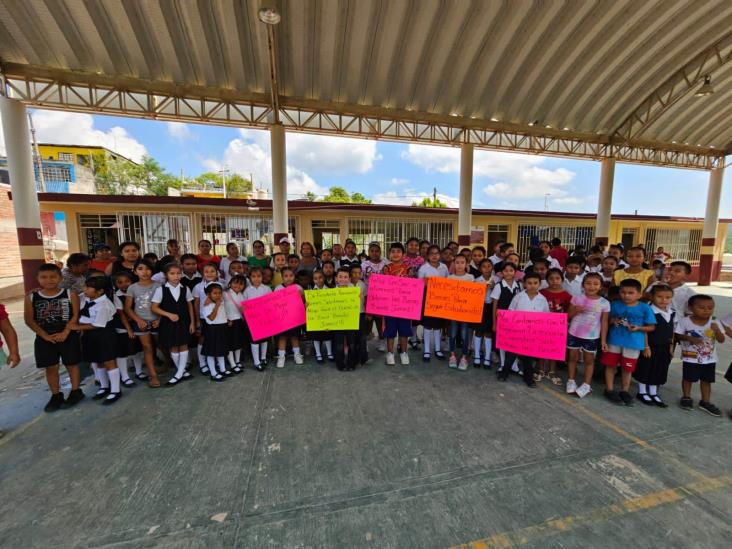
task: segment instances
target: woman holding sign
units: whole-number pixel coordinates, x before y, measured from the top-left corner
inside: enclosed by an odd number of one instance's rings
[[[429,362],[431,358],[431,353],[432,343],[434,343],[435,357],[442,360],[446,357],[441,351],[441,329],[444,323],[443,319],[423,315],[421,323],[424,329],[424,334],[423,338],[424,342],[423,357],[423,362]],[[447,278],[449,274],[447,266],[440,262],[441,251],[439,246],[433,245],[428,248],[427,255],[427,262],[422,265],[418,271],[418,278],[426,279],[432,277],[440,277]],[[426,300],[424,300],[422,305],[426,304]],[[425,294],[426,292],[426,283],[425,285]]]

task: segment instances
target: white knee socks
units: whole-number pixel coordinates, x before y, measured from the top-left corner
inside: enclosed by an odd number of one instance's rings
[[[432,333],[433,331],[432,329],[424,328],[423,335],[424,346],[423,351],[424,355],[429,355],[431,352],[431,347],[433,335]]]
[[[483,358],[484,361],[490,361],[491,354],[492,348],[492,338],[488,337],[484,337],[485,353],[485,354]]]
[[[313,341],[313,345],[315,353],[317,358],[322,358],[321,349],[321,342],[319,341]]]
[[[655,396],[657,393],[658,386],[656,385],[648,385],[648,394],[651,396]]]
[[[638,391],[641,393],[647,393],[646,384],[642,383],[638,383]]]
[[[99,367],[97,368],[99,375],[99,380],[101,388],[105,389],[109,389],[110,385],[110,379],[107,370],[103,367]]]
[[[325,343],[326,351],[328,357],[332,357],[333,356],[332,345],[332,340],[327,340],[323,343]]]
[[[136,375],[140,375],[142,372],[142,370],[144,354],[143,352],[139,352],[133,356],[133,362],[135,370]]]
[[[480,360],[481,349],[482,345],[482,337],[478,336],[474,336],[473,338],[473,342],[474,360]]]
[[[230,351],[227,356],[230,366],[232,369],[236,367],[237,366],[237,362],[234,355],[234,351]]]
[[[129,380],[129,376],[127,368],[127,357],[121,358],[118,357],[116,360],[117,367],[120,373],[121,379],[123,381]]]
[[[188,355],[188,350],[180,352],[171,352],[171,357],[176,368],[176,372],[175,376],[177,379],[181,379],[184,373],[186,368]]]
[[[226,364],[225,357],[216,357],[219,372],[223,374],[226,370]]]
[[[207,356],[206,358],[205,356],[206,363],[209,369],[209,373],[213,376],[216,375],[216,359],[215,357]]]
[[[433,332],[435,353],[437,353],[441,351],[441,339],[442,335],[440,329],[434,329]]]
[[[199,364],[199,368],[202,368],[207,365],[207,358],[203,355],[202,351],[203,345],[198,343],[197,350]]]
[[[111,370],[106,370],[106,371],[110,385],[110,389],[111,393],[120,393],[121,389],[120,386],[120,368],[115,368]]]

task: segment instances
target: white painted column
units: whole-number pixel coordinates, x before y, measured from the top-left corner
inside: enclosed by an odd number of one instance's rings
[[[698,282],[699,286],[706,286],[710,284],[719,266],[719,261],[715,261],[715,255],[716,239],[718,227],[720,202],[723,185],[724,168],[722,167],[710,171],[705,217],[702,236]]]
[[[458,244],[461,246],[469,246],[472,222],[472,198],[473,176],[473,166],[474,148],[473,144],[468,143],[464,143],[461,147],[460,180],[459,198],[458,231]]]
[[[19,246],[23,278],[26,292],[37,287],[36,272],[39,266],[45,261],[39,205],[36,188],[27,110],[22,102],[0,96],[0,113],[2,117],[2,128],[6,147],[13,206]]]
[[[272,205],[274,232],[274,246],[278,246],[279,240],[283,237],[288,236],[288,214],[287,191],[286,156],[286,139],[284,126],[278,123],[270,126],[271,147],[272,195]]]
[[[610,226],[615,164],[615,159],[611,158],[606,158],[601,161],[601,174],[598,201],[598,209],[595,234],[595,243],[606,247],[609,243]]]

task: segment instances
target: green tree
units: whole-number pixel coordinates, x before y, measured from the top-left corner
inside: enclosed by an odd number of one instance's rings
[[[235,173],[226,177],[226,188],[228,193],[250,192],[253,188],[251,181]],[[223,189],[223,178],[222,174],[215,172],[206,172],[196,177],[194,181],[200,186],[204,188],[215,189]]]
[[[307,191],[304,196],[304,200],[311,201],[309,202],[313,202],[317,201],[317,195],[310,191]]]
[[[357,192],[349,194],[347,190],[342,187],[334,186],[329,188],[328,194],[322,200],[325,202],[350,203],[357,203],[370,204],[372,201],[368,199],[362,194]]]
[[[98,169],[95,178],[97,190],[100,194],[132,194],[167,195],[170,187],[180,189],[181,185],[180,179],[165,171],[155,159],[149,156],[144,156],[141,163],[137,164],[123,159],[107,159],[102,169]]]
[[[422,201],[418,203],[416,202],[412,202],[412,206],[416,207],[435,208],[446,208],[449,206],[437,198],[425,197]]]

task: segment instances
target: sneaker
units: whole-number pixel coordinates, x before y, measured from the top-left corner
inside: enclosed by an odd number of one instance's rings
[[[619,404],[619,405],[623,404],[623,401],[617,392],[605,389],[603,393],[606,399],[615,404]]]
[[[386,351],[386,347],[384,341],[382,340],[380,340],[379,345],[378,343],[377,350],[380,352],[384,352]]]
[[[693,399],[688,397],[682,397],[680,400],[680,406],[683,410],[690,411],[694,409],[693,403]]]
[[[386,353],[386,364],[389,365],[393,365],[395,364],[395,360],[394,353]]]
[[[402,352],[401,354],[400,352],[400,361],[401,365],[409,365],[410,363],[409,357],[407,353],[406,352]]]
[[[60,409],[62,404],[64,403],[64,396],[62,392],[58,392],[60,393],[53,394],[44,408],[44,412],[51,413],[56,411]]]
[[[450,356],[448,364],[449,366],[449,368],[457,368],[457,360],[455,356],[453,355],[454,356]]]
[[[571,394],[576,393],[577,389],[577,385],[575,380],[571,379],[568,379],[566,385],[566,392],[567,394]]]
[[[618,395],[625,406],[633,406],[633,397],[626,391],[620,391]]]
[[[298,353],[294,354],[294,360],[295,364],[300,365],[302,365],[304,362],[304,358],[302,354],[301,353]]]
[[[276,363],[276,367],[279,368],[284,368],[285,364],[286,358],[285,356],[278,356]]]
[[[710,402],[700,401],[698,405],[699,409],[702,410],[715,417],[721,417],[721,412],[719,408]]]
[[[463,371],[467,370],[468,366],[468,364],[467,360],[464,356],[459,360],[458,370]]]
[[[67,409],[73,407],[86,397],[81,389],[77,389],[71,391],[68,396],[62,404],[60,408]]]
[[[576,394],[579,398],[583,398],[592,391],[591,386],[585,383],[581,384],[576,390]]]

